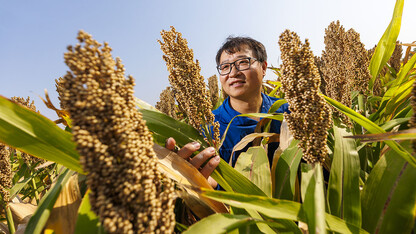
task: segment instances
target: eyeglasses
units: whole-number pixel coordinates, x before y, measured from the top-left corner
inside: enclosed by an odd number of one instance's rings
[[[233,64],[237,70],[240,71],[248,70],[250,67],[252,63],[251,60],[253,60],[253,64],[255,61],[259,61],[255,58],[248,57],[246,58],[239,59],[231,63],[223,63],[217,66],[217,69],[220,75],[229,75],[227,74],[231,73],[232,67]]]

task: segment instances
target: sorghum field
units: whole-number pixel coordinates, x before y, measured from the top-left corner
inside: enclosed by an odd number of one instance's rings
[[[288,233],[415,233],[416,201],[416,117],[416,66],[416,42],[398,42],[404,0],[397,0],[391,21],[377,46],[367,51],[355,29],[345,29],[339,21],[331,22],[325,30],[325,49],[320,56],[314,55],[307,40],[302,42],[296,32],[285,30],[276,40],[281,51],[282,66],[269,68],[276,74],[276,79],[263,82],[265,93],[282,99],[274,103],[267,114],[246,114],[241,116],[260,117],[258,131],[243,138],[233,150],[239,150],[251,143],[249,150],[241,154],[234,168],[222,160],[212,176],[224,190],[213,190],[203,175],[187,161],[163,147],[168,137],[174,137],[179,147],[193,141],[199,142],[203,148],[213,146],[218,150],[222,143],[218,126],[211,111],[219,106],[226,97],[219,86],[216,74],[208,78],[208,85],[200,74],[201,69],[186,39],[172,26],[168,31],[162,30],[159,42],[169,73],[170,85],[160,95],[160,100],[154,108],[133,95],[134,78],[126,75],[121,59],[113,57],[110,44],[97,42],[88,32],[78,31],[77,44],[68,46],[64,56],[68,71],[55,79],[60,107],[55,107],[45,92],[44,104],[57,113],[57,120],[49,120],[41,115],[28,97],[0,98],[0,233]],[[269,139],[280,136],[280,146],[274,156],[273,164],[269,165],[266,152]],[[283,121],[282,134],[268,133],[268,125],[272,119]],[[287,101],[291,114],[275,114],[275,110]]]

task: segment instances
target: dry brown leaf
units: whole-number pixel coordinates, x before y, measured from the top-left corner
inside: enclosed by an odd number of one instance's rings
[[[27,223],[36,210],[37,208],[37,206],[29,203],[9,203],[9,205],[13,218],[13,220],[15,224],[16,227],[17,225]]]
[[[6,223],[0,222],[0,233],[10,234],[9,233],[8,227]],[[5,220],[4,222],[6,222]]]
[[[189,187],[200,187],[213,190],[212,188],[206,179],[195,167],[175,153],[161,146],[154,144],[153,148],[158,158],[159,167],[167,176],[183,186],[187,193],[188,194],[178,193],[184,199],[186,203],[193,204],[189,208],[201,218],[214,212],[221,213],[227,213],[229,212],[223,203],[217,202],[201,196],[191,189]]]
[[[74,174],[69,180],[67,184],[63,188],[59,196],[56,201],[53,209],[46,225],[45,224],[45,229],[49,229],[53,230],[55,234],[66,233],[72,233],[74,232],[78,214],[78,209],[81,203],[82,198],[80,192],[78,185],[78,175]]]
[[[55,123],[57,124],[61,123],[65,125],[66,126],[68,126],[68,124],[66,120],[65,120],[69,115],[66,111],[62,110],[59,109],[55,107],[51,101],[47,91],[46,89],[44,90],[45,94],[45,99],[44,99],[40,96],[39,96],[46,106],[48,108],[56,112],[56,113],[60,119],[56,120]]]

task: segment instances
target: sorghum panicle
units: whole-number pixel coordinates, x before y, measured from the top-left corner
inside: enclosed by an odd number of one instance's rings
[[[125,69],[120,59],[114,60],[111,55],[111,49],[106,42],[103,47],[87,33],[80,31],[77,38],[80,43],[75,46],[68,46],[68,52],[64,54],[65,62],[70,69],[60,82],[62,90],[60,98],[70,115],[73,123],[73,137],[76,143],[83,169],[87,174],[87,184],[91,191],[90,198],[92,209],[99,217],[104,226],[109,233],[172,233],[175,223],[173,208],[174,189],[173,183],[157,170],[157,158],[152,148],[153,144],[152,137],[141,115],[136,108],[133,94],[134,80],[131,76],[125,78],[124,73]]]
[[[200,75],[201,68],[200,68],[198,60],[194,61],[194,55],[192,49],[188,48],[187,40],[182,37],[181,33],[177,32],[174,27],[171,26],[171,31],[165,31],[163,29],[161,33],[162,41],[158,40],[159,43],[164,54],[163,59],[165,60],[169,73],[169,80],[175,96],[180,108],[184,110],[188,118],[189,124],[200,131],[203,135],[207,136],[208,134],[202,129],[202,125],[208,126],[208,130],[211,131],[211,125],[213,130],[210,134],[215,142],[219,142],[219,123],[215,122],[215,118],[211,111],[212,111],[212,106],[203,76]]]
[[[58,97],[60,104],[61,109],[65,109],[65,106],[63,106],[63,102],[62,102],[61,98],[63,95],[64,90],[62,86],[63,79],[61,76],[59,79],[55,79],[55,84],[56,90],[58,94]]]
[[[284,116],[288,123],[289,128],[295,139],[300,140],[300,145],[303,150],[303,158],[309,163],[323,162],[328,153],[326,148],[327,136],[327,131],[331,126],[332,121],[330,108],[319,94],[320,80],[319,72],[314,62],[314,57],[310,49],[309,43],[307,39],[303,45],[296,33],[286,30],[280,35],[279,44],[281,52],[282,63],[282,74],[281,78],[282,85],[282,89],[285,94],[285,99],[289,102],[290,114],[285,113]]]
[[[209,95],[211,99],[212,106],[215,107],[219,99],[219,92],[218,83],[218,79],[216,75],[214,75],[208,78],[208,85]]]
[[[368,84],[371,78],[369,68],[369,64],[368,53],[363,44],[360,40],[360,34],[353,29],[349,29],[346,33],[345,42],[344,44],[345,48],[345,57],[344,57],[347,62],[347,78],[351,82],[351,86],[352,90],[358,91],[362,94],[369,95]]]
[[[314,56],[314,60],[315,64],[318,69],[321,80],[320,88],[320,92],[326,95],[326,84],[322,70],[323,66],[324,66],[322,58],[318,56]]]
[[[160,93],[160,101],[156,103],[155,107],[160,111],[171,117],[175,119],[177,119],[177,113],[176,115],[177,109],[177,107],[176,107],[174,95],[171,88],[169,86]]]
[[[403,54],[403,50],[401,44],[400,46],[400,41],[396,41],[396,45],[392,55],[389,60],[388,62],[392,68],[396,71],[396,73],[400,71],[401,63],[401,59]]]
[[[344,47],[346,34],[344,27],[338,22],[332,22],[325,30],[324,42],[325,44],[325,50],[322,54],[323,64],[322,70],[326,84],[326,90],[325,92],[327,96],[351,108],[352,101],[351,100],[351,83],[348,78],[348,70],[347,72],[348,62],[345,58],[346,51],[345,45]],[[333,108],[334,115],[338,116],[344,120],[348,124],[350,123],[347,117]]]
[[[5,145],[1,143],[0,144],[0,195],[2,199],[0,202],[8,203],[10,198],[9,190],[12,186],[12,176],[10,158],[10,149]]]

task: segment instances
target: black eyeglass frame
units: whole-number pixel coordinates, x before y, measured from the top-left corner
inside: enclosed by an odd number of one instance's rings
[[[232,70],[232,65],[239,71],[244,71],[250,69],[253,62],[254,64],[255,61],[259,61],[258,59],[251,57],[245,57],[247,58],[242,58],[238,59],[231,63],[224,63],[217,65],[217,70],[220,75],[224,76],[230,74]],[[243,69],[239,69],[236,65],[235,63],[243,59],[247,59],[249,60],[249,64],[248,68]],[[225,65],[225,64],[229,64],[230,66],[229,72],[227,73],[222,74],[220,70],[220,66]],[[251,61],[252,59],[253,61],[252,63]]]

